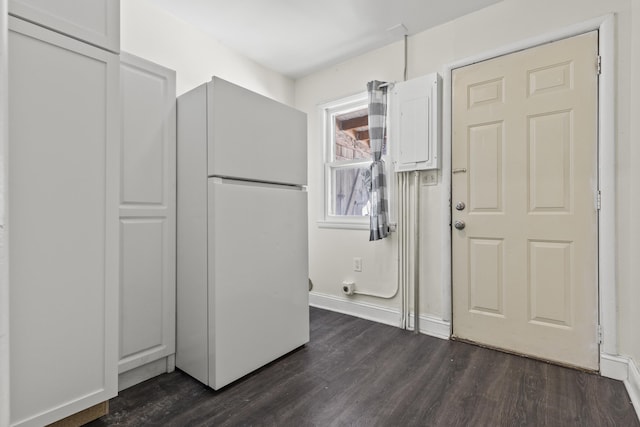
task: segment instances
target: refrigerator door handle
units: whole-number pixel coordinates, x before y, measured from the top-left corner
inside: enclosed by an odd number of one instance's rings
[[[214,184],[242,185],[249,186],[258,187],[273,188],[295,190],[302,191],[306,191],[306,186],[302,186],[291,184],[279,183],[264,181],[250,180],[246,180],[227,177],[214,176],[209,178],[210,182]]]

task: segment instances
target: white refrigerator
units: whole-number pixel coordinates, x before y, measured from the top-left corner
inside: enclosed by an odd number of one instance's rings
[[[177,336],[176,367],[216,390],[307,343],[309,338],[307,206],[307,171],[306,114],[214,76],[211,81],[178,97],[177,238]]]

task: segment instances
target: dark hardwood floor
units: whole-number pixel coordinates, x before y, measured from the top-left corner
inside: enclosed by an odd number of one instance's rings
[[[91,426],[418,426],[640,426],[622,382],[459,342],[445,341],[353,317],[311,308],[311,343],[216,393],[180,371],[160,376],[123,391],[110,404],[110,414],[89,424]]]

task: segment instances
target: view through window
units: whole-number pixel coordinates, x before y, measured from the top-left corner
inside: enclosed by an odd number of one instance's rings
[[[369,166],[371,158],[368,121],[368,110],[366,106],[356,110],[342,113],[338,113],[333,116],[333,163],[336,167],[332,167],[332,214],[339,216],[365,216],[369,214]]]

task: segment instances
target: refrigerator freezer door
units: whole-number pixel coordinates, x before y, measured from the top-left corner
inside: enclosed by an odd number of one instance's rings
[[[207,86],[208,120],[208,176],[218,176],[242,179],[300,185],[307,185],[307,121],[306,114],[293,108],[215,77]]]
[[[279,186],[253,185],[247,183],[210,178],[208,184],[209,224],[208,228],[209,320],[209,386],[218,389],[308,342],[309,336],[307,232],[307,192],[299,189]]]

